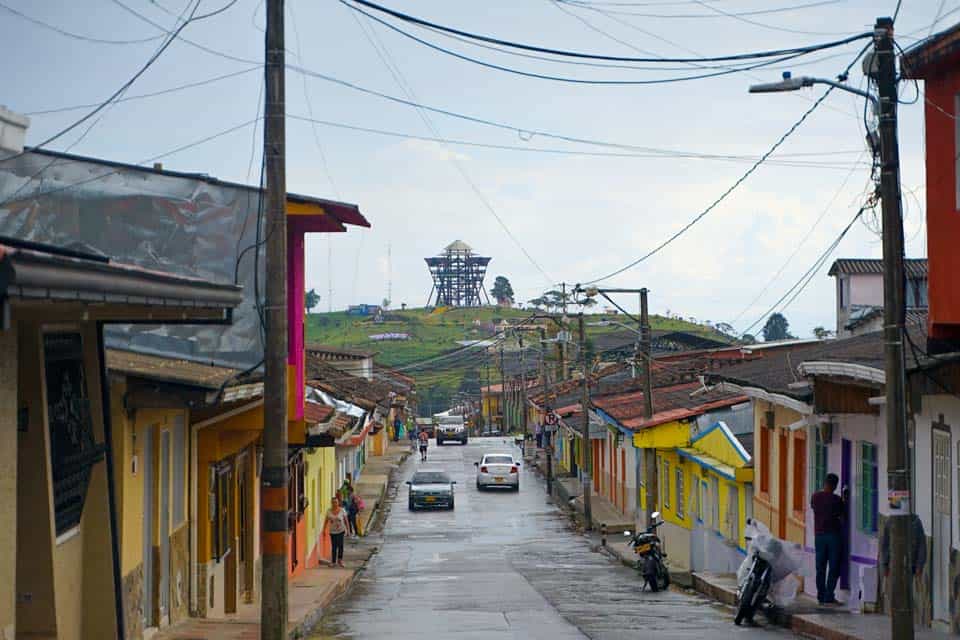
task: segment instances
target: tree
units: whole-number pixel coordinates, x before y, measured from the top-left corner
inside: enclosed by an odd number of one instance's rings
[[[834,331],[825,328],[821,326],[818,326],[813,329],[813,333],[815,337],[819,340],[823,340],[831,337],[834,335]]]
[[[713,327],[718,331],[724,334],[734,336],[732,335],[736,335],[736,331],[732,325],[724,322],[720,322]]]
[[[757,341],[754,335],[748,333],[744,333],[740,338],[741,343],[745,345],[749,345],[756,344]]]
[[[543,296],[527,301],[529,302],[527,303],[536,309],[547,307],[548,303],[547,299]]]
[[[317,306],[320,302],[320,295],[313,289],[311,289],[305,293],[305,307],[307,312],[310,313],[313,308]]]
[[[764,341],[771,341],[795,338],[789,332],[789,324],[786,318],[780,312],[774,312],[768,319],[762,330]]]
[[[391,302],[388,298],[384,298],[382,301],[381,307],[384,309],[388,309],[391,303]]]
[[[581,306],[586,308],[590,308],[597,305],[598,303],[596,299],[591,297],[585,297],[577,303]]]
[[[508,279],[504,276],[497,276],[490,292],[499,305],[504,306],[508,306],[514,304],[514,292]]]

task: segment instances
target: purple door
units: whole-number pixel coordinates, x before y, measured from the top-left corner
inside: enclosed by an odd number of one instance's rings
[[[840,589],[850,589],[850,564],[849,560],[851,544],[851,529],[850,506],[848,501],[844,518],[843,545],[843,561],[841,562]],[[851,478],[851,466],[852,444],[850,440],[842,439],[841,463],[840,486],[841,493],[849,490]]]

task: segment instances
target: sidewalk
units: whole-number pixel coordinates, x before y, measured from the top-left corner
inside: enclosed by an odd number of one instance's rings
[[[378,549],[379,541],[375,535],[347,541],[344,553],[345,568],[334,568],[324,565],[305,570],[290,582],[288,601],[288,634],[290,638],[302,638],[315,625],[331,603],[348,590],[354,578]],[[241,606],[239,612],[228,619],[210,619],[192,618],[162,630],[152,636],[152,640],[256,640],[259,636],[259,604]],[[410,453],[409,445],[390,443],[384,456],[369,457],[355,488],[366,504],[366,509],[358,515],[361,530],[365,532],[381,517],[381,506],[393,471],[399,467]]]
[[[773,621],[799,634],[821,638],[825,640],[889,640],[891,636],[889,618],[881,614],[855,614],[842,607],[820,607],[809,596],[801,595],[793,605],[775,613]],[[736,580],[734,574],[694,573],[693,580],[695,589],[707,596],[731,606],[736,604]],[[915,633],[916,640],[947,640],[957,636],[917,626]]]
[[[634,529],[635,524],[630,517],[625,515],[604,496],[595,493],[591,496],[592,528],[599,531],[602,525],[606,525],[608,533],[612,534]],[[564,477],[554,477],[554,491],[560,499],[568,503],[580,514],[584,513],[581,482],[576,478]],[[525,461],[527,465],[545,475],[545,453],[543,449],[537,449],[532,443],[526,448]]]

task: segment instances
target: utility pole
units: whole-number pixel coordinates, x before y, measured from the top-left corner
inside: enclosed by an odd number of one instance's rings
[[[648,309],[647,288],[642,288],[640,292],[640,301],[641,305],[640,324],[641,355],[643,362],[644,410],[644,417],[648,419],[653,416],[652,383],[651,331],[649,322]],[[652,448],[642,449],[644,457],[646,508],[646,522],[648,526],[652,523],[652,514],[656,509],[655,504],[657,492],[656,450]]]
[[[904,248],[902,220],[898,144],[896,65],[893,37],[893,19],[877,18],[874,34],[875,71],[880,103],[879,126],[881,165],[881,178],[884,310],[885,380],[888,491],[903,498],[903,507],[888,517],[890,548],[890,571],[891,637],[897,640],[910,640],[914,639],[912,588],[909,539],[911,527],[910,478],[907,439],[904,357],[905,290],[903,256]]]
[[[504,363],[504,348],[501,341],[499,352],[500,358],[500,368],[501,376],[500,380],[501,384],[500,399],[500,430],[502,434],[507,434],[506,421],[506,416],[507,412],[506,407],[506,396],[505,392],[506,388],[506,381]]]
[[[547,424],[546,417],[551,408],[548,398],[547,361],[546,363],[547,348],[546,331],[542,326],[539,331],[540,335],[541,351],[541,378],[543,401],[543,421],[541,428],[544,440],[544,446],[546,462],[546,491],[548,495],[552,495],[552,478],[553,434],[550,429],[556,427]]]
[[[284,0],[266,0],[265,100],[264,149],[266,179],[266,294],[265,317],[266,327],[264,397],[263,467],[261,477],[262,510],[262,555],[260,640],[286,640],[288,615],[287,550],[288,511],[287,372],[288,341],[287,330],[287,254],[285,148],[285,87]]]
[[[582,438],[583,466],[581,470],[582,487],[584,510],[588,530],[592,528],[592,450],[589,431],[589,374],[585,340],[584,318],[582,310],[578,316],[578,324],[580,357],[583,369],[582,390],[582,412],[583,420],[582,425],[583,433]]]
[[[523,335],[520,334],[518,343],[520,350],[520,365],[521,369],[520,386],[518,397],[520,408],[520,416],[523,434],[523,447],[520,449],[525,453],[528,431],[527,389],[527,384],[525,372],[525,353],[523,339]]]

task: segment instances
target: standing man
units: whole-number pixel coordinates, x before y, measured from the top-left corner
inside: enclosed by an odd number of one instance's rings
[[[845,515],[845,504],[843,499],[835,493],[840,479],[836,474],[830,473],[826,475],[824,488],[814,493],[811,499],[811,506],[814,516],[816,567],[816,579],[818,602],[825,605],[837,604],[834,593],[839,578],[843,552],[843,531]]]
[[[425,429],[421,430],[418,436],[421,461],[426,461],[427,457],[427,453],[428,443],[429,437]]]
[[[538,449],[542,449],[543,445],[543,431],[544,427],[539,421],[535,426],[535,431],[536,445]]]

